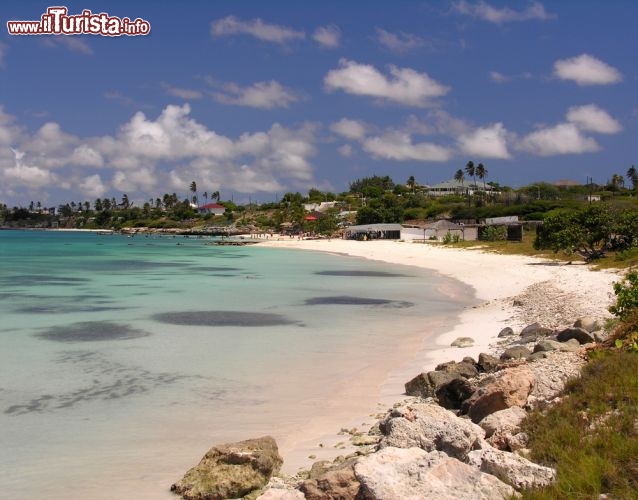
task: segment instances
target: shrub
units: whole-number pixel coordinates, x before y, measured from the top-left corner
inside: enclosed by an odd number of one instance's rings
[[[632,271],[626,274],[623,281],[614,283],[613,287],[616,298],[616,303],[609,308],[609,311],[620,319],[626,319],[631,312],[635,311],[638,307],[638,274],[636,271]]]

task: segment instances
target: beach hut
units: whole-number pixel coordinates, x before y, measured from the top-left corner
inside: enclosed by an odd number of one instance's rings
[[[366,225],[349,226],[344,232],[344,239],[353,239],[363,241],[379,239],[387,239],[396,240],[401,239],[401,234],[402,226],[399,224],[370,224]]]

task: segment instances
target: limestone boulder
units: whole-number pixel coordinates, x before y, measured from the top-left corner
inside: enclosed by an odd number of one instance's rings
[[[361,484],[363,498],[367,500],[396,500],[421,499],[454,500],[509,499],[516,493],[512,488],[493,476],[482,472],[477,468],[468,465],[437,451],[427,452],[419,448],[402,449],[389,447],[359,460],[355,466],[355,473]]]
[[[427,451],[443,451],[452,457],[464,460],[469,451],[483,446],[485,433],[479,426],[466,419],[458,417],[453,413],[434,403],[412,403],[404,407],[393,410],[381,423],[380,428],[384,435],[379,444],[380,448],[392,447],[403,448],[419,447]]]
[[[437,389],[442,385],[449,382],[454,379],[456,375],[448,372],[440,371],[432,371],[425,373],[421,373],[405,384],[405,391],[406,395],[426,398],[435,397]]]
[[[515,334],[514,330],[510,327],[505,327],[499,332],[498,337],[498,338],[502,338],[507,337],[514,336]]]
[[[458,337],[458,338],[454,340],[451,344],[452,347],[464,348],[473,346],[475,342],[473,338],[469,337]]]
[[[476,363],[472,358],[466,357],[460,362],[451,361],[449,362],[438,364],[434,371],[438,371],[448,373],[466,378],[471,378],[478,375],[478,371]]]
[[[514,346],[507,349],[501,354],[500,359],[502,361],[506,361],[522,359],[527,359],[532,353],[530,350],[523,346]]]
[[[485,379],[482,386],[463,404],[462,412],[467,414],[473,422],[477,423],[490,414],[515,406],[523,407],[534,385],[534,375],[526,365],[523,365],[502,370],[489,378]]]
[[[274,439],[268,435],[260,438],[215,446],[206,453],[198,465],[188,471],[183,478],[171,486],[171,490],[188,500],[221,500],[229,498],[240,498],[257,491],[265,486],[272,475],[278,472],[283,462]]]
[[[476,389],[476,384],[472,381],[461,377],[457,377],[437,389],[435,394],[439,405],[447,409],[453,410],[457,410],[461,408],[463,402],[470,397]]]
[[[486,448],[471,452],[468,456],[468,463],[481,471],[492,475],[513,486],[518,490],[530,488],[538,488],[547,486],[553,483],[556,477],[556,470],[536,464],[519,455],[492,448]]]
[[[534,353],[541,352],[557,351],[568,352],[574,352],[579,350],[580,346],[578,342],[573,339],[567,342],[562,342],[546,339],[538,342],[534,347]]]
[[[602,330],[604,326],[603,322],[595,318],[591,317],[583,317],[578,319],[574,322],[573,326],[577,328],[581,328],[591,333]]]
[[[361,485],[354,473],[354,465],[357,459],[351,459],[326,471],[315,477],[304,481],[299,487],[304,496],[308,500],[353,500],[359,497]]]
[[[582,328],[576,327],[571,327],[565,329],[561,331],[557,334],[557,340],[560,342],[566,342],[572,339],[576,339],[580,344],[584,344],[591,343],[595,341],[593,334]]]
[[[526,418],[527,414],[522,408],[515,406],[489,415],[479,422],[479,426],[485,430],[487,443],[498,449],[511,451],[521,447],[521,436],[514,438],[519,434],[521,422]]]
[[[499,359],[489,354],[485,353],[480,353],[477,364],[480,371],[487,373],[491,373],[497,371],[500,361]]]
[[[524,327],[520,334],[521,340],[526,343],[535,341],[548,336],[552,334],[553,330],[549,328],[543,327],[540,323],[536,322]]]

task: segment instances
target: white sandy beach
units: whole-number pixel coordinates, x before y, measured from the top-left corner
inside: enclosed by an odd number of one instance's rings
[[[302,240],[284,238],[264,240],[261,244],[270,247],[328,252],[429,269],[458,280],[472,287],[480,304],[463,311],[456,325],[441,325],[436,338],[431,338],[431,328],[424,334],[419,347],[411,346],[402,366],[385,367],[385,380],[379,387],[378,394],[362,394],[354,388],[349,388],[335,398],[334,407],[326,408],[326,415],[319,415],[296,435],[279,444],[285,460],[284,471],[290,473],[312,464],[309,455],[323,460],[347,453],[351,448],[339,451],[334,449],[334,443],[348,440],[348,436],[337,436],[335,422],[353,408],[383,411],[394,402],[402,399],[403,384],[421,371],[432,370],[439,363],[471,356],[476,358],[480,352],[492,352],[498,349],[498,332],[508,325],[516,331],[534,321],[539,321],[545,326],[557,327],[573,321],[580,316],[609,317],[607,308],[613,300],[612,282],[620,280],[620,273],[608,271],[592,271],[584,264],[562,264],[543,259],[512,255],[499,255],[478,250],[456,249],[437,245],[390,241]],[[341,421],[341,427],[355,426],[362,430],[374,420],[369,412],[359,415],[349,414],[351,421]],[[449,345],[456,337],[471,337],[476,343],[471,347],[460,349]],[[514,306],[514,299],[517,295],[523,301],[523,306]],[[371,370],[369,375],[379,380],[378,370]]]

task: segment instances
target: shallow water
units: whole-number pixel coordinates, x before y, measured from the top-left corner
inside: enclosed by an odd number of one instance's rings
[[[407,340],[421,334],[439,317],[453,317],[471,300],[468,288],[424,270],[326,254],[254,247],[216,247],[199,238],[101,236],[81,233],[0,231],[0,470],[5,498],[170,498],[167,489],[215,443],[272,433],[279,441],[303,430],[307,422],[331,403],[343,382],[373,366],[389,372]],[[454,298],[442,296],[441,289],[453,291]],[[361,387],[373,393],[378,386]]]

